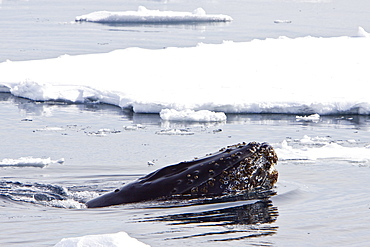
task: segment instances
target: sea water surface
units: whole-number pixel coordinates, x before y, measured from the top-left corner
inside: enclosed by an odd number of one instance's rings
[[[63,102],[34,102],[2,93],[0,97],[0,160],[8,159],[19,160],[22,156],[53,160],[46,166],[30,162],[26,165],[0,165],[0,246],[53,246],[63,238],[124,231],[143,242],[155,246],[193,246],[199,244],[207,246],[366,246],[370,243],[370,205],[368,181],[370,174],[370,116],[349,115],[323,116],[313,121],[297,121],[296,115],[228,115],[225,123],[198,123],[162,121],[158,114],[136,114],[113,106],[98,104],[67,104]],[[224,40],[245,41],[257,38],[277,37],[283,35],[291,37],[355,35],[359,25],[370,31],[369,1],[290,1],[286,0],[252,1],[93,1],[41,1],[1,0],[0,5],[0,28],[1,32],[0,61],[40,59],[68,54],[98,53],[126,47],[162,48],[168,46],[193,46],[200,42],[220,43]],[[231,144],[250,141],[269,142],[276,150],[280,159],[277,168],[280,175],[278,183],[271,194],[262,195],[253,201],[245,199],[218,201],[145,202],[98,209],[85,209],[83,202],[115,188],[166,165],[199,157]],[[208,13],[228,14],[235,19],[231,24],[205,25],[129,25],[107,25],[74,22],[75,16],[99,10],[136,10],[139,5],[154,9],[188,11],[201,7]],[[274,23],[274,20],[291,20],[291,23]],[[181,130],[182,135],[171,135],[172,130]]]
[[[370,239],[368,234],[370,202],[367,196],[370,190],[366,184],[370,175],[368,151],[370,143],[369,130],[369,117],[349,116],[322,117],[319,122],[300,122],[292,115],[228,115],[227,124],[199,124],[163,122],[157,115],[124,113],[120,108],[106,105],[73,105],[38,103],[16,98],[8,94],[1,94],[1,114],[2,158],[37,157],[50,157],[54,161],[64,157],[64,164],[52,163],[43,168],[15,166],[1,168],[1,246],[51,246],[63,238],[125,231],[142,242],[155,246],[170,246],[174,244],[189,246],[200,244],[207,246],[250,246],[254,245],[281,246],[334,246],[366,245]],[[176,202],[152,202],[131,204],[98,209],[85,209],[83,202],[105,192],[114,190],[126,183],[163,166],[205,155],[229,144],[252,140],[261,142],[266,141],[273,145],[279,154],[283,154],[282,142],[287,142],[299,152],[315,147],[319,154],[324,146],[333,143],[340,145],[348,151],[358,148],[363,150],[362,156],[343,158],[322,154],[321,158],[311,159],[287,158],[283,155],[277,167],[280,177],[273,194],[267,194],[255,200],[243,200]],[[183,129],[192,134],[176,135],[158,134],[167,129]]]
[[[255,39],[276,38],[280,36],[295,37],[313,36],[320,37],[356,36],[359,25],[366,30],[370,30],[368,15],[370,4],[367,0],[348,1],[344,0],[249,0],[241,1],[235,0],[229,1],[211,0],[176,0],[172,1],[162,0],[152,0],[88,1],[80,1],[10,0],[0,0],[0,17],[1,45],[0,62],[8,59],[13,61],[52,58],[65,54],[74,55],[106,52],[129,47],[151,48],[156,49],[166,47],[189,47],[194,46],[201,42],[206,43],[221,43],[225,40],[240,41],[248,41]],[[77,16],[103,10],[112,11],[118,11],[137,10],[140,5],[150,9],[191,12],[197,8],[201,7],[209,14],[224,14],[233,17],[232,23],[161,25],[131,25],[84,23],[74,21]],[[278,20],[291,21],[291,23],[274,23]]]

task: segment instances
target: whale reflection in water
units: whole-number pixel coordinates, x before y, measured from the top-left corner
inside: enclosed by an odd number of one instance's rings
[[[278,209],[274,206],[269,198],[276,194],[271,191],[266,191],[247,196],[243,195],[220,198],[209,200],[200,199],[194,203],[194,201],[184,207],[184,205],[177,205],[173,204],[161,205],[156,204],[148,209],[156,209],[156,211],[151,211],[147,217],[135,219],[134,222],[162,222],[171,225],[171,231],[166,233],[165,240],[176,239],[200,238],[206,241],[235,241],[244,239],[248,239],[253,242],[260,237],[269,236],[276,234],[278,229],[278,225],[274,224],[278,216]],[[183,212],[166,215],[162,213],[170,211],[175,212],[179,210]],[[247,200],[253,198],[258,200]]]

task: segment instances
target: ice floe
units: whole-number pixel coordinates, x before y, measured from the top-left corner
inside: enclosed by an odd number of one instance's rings
[[[49,157],[50,158],[43,158],[25,157],[21,157],[17,159],[14,159],[6,158],[0,161],[0,167],[38,167],[42,168],[50,164],[63,164],[64,162],[64,158],[62,158],[58,160],[53,160]]]
[[[54,247],[79,247],[98,246],[121,247],[148,247],[149,245],[143,243],[134,238],[130,237],[127,233],[123,232],[116,233],[107,234],[91,235],[87,235],[80,237],[65,238],[61,240],[61,241],[54,245]]]
[[[332,160],[343,161],[351,163],[360,163],[368,165],[370,162],[370,143],[363,143],[357,140],[349,139],[351,140],[334,140],[330,137],[312,137],[305,135],[303,138],[294,140],[290,139],[284,140],[281,143],[274,145],[280,161],[283,162],[293,162],[297,163],[315,162],[321,160]]]
[[[192,131],[188,129],[162,129],[164,130],[157,131],[156,134],[159,135],[192,135],[196,134]]]
[[[134,125],[123,126],[123,128],[124,130],[133,131],[141,129],[145,129],[145,126],[141,124],[132,124]]]
[[[105,11],[101,11],[93,12],[89,14],[78,16],[74,19],[76,21],[97,22],[102,23],[149,23],[153,24],[158,23],[158,24],[169,23],[177,23],[210,22],[228,22],[233,20],[230,16],[220,14],[214,15],[206,14],[203,8],[198,8],[191,12],[166,11],[154,10],[150,10],[140,5],[137,11],[123,11],[119,12]]]
[[[62,101],[80,103],[86,102],[107,103],[130,109],[137,113],[159,113],[166,108],[181,112],[185,109],[196,111],[204,110],[228,113],[278,113],[302,115],[355,114],[370,115],[370,101],[366,87],[370,80],[370,49],[368,33],[360,28],[361,37],[337,37],[327,38],[311,37],[293,38],[281,37],[276,39],[256,40],[248,42],[234,42],[228,41],[221,44],[200,44],[196,47],[180,48],[175,47],[155,50],[136,48],[117,50],[108,53],[71,56],[64,55],[57,58],[29,61],[7,61],[0,64],[0,90],[9,92],[16,96],[42,101]],[[187,120],[192,121],[193,115],[189,114]],[[175,118],[175,113],[169,118]]]
[[[276,24],[283,23],[287,23],[288,24],[293,22],[290,20],[274,20],[274,23],[278,23]]]
[[[118,130],[104,129],[99,129],[98,131],[94,131],[86,132],[87,135],[92,136],[103,137],[108,135],[109,134],[115,134],[120,133],[122,132]]]
[[[313,115],[305,116],[296,116],[296,121],[314,122],[318,122],[320,119],[320,115],[318,114],[311,114]]]

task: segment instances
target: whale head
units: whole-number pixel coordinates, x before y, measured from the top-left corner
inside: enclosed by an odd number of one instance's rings
[[[278,173],[275,168],[278,158],[272,147],[265,143],[261,143],[252,142],[248,144],[241,143],[224,148],[213,154],[210,154],[202,158],[187,161],[161,168],[145,176],[114,191],[101,196],[86,203],[88,208],[111,206],[126,203],[152,200],[161,198],[168,199],[181,196],[199,197],[206,196],[218,196],[233,193],[242,193],[246,191],[257,190],[267,190],[271,189],[278,179]]]

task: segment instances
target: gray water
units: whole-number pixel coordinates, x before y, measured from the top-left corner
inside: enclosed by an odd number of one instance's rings
[[[301,139],[304,135],[330,137],[332,141],[354,140],[367,146],[370,142],[370,116],[323,116],[319,122],[297,122],[294,115],[229,115],[226,124],[172,123],[164,122],[155,114],[134,114],[113,106],[96,104],[72,105],[56,102],[40,103],[14,97],[9,94],[0,94],[0,159],[30,156],[65,160],[64,164],[51,164],[43,168],[29,167],[0,167],[0,246],[52,246],[63,238],[125,231],[134,237],[153,246],[328,246],[367,246],[370,242],[370,207],[368,179],[370,175],[369,164],[355,161],[345,161],[327,158],[310,163],[280,162],[277,167],[280,177],[273,194],[254,200],[155,202],[138,203],[100,209],[79,208],[85,201],[166,165],[202,156],[228,145],[246,141],[270,142],[273,146],[285,140]],[[0,61],[40,59],[68,54],[100,53],[127,47],[161,48],[168,46],[193,46],[200,42],[219,43],[224,40],[247,41],[256,38],[277,37],[281,35],[292,37],[311,35],[324,36],[356,35],[359,25],[370,31],[370,1],[303,2],[299,1],[144,1],[35,1],[1,0],[0,5]],[[75,16],[99,10],[135,10],[140,5],[153,9],[189,11],[201,6],[209,13],[228,14],[234,18],[233,23],[217,25],[128,26],[118,25],[113,26],[89,23],[73,23]],[[193,135],[159,135],[158,132],[168,128],[186,129]],[[292,20],[291,24],[273,24],[275,19]],[[110,129],[104,136],[99,134],[99,129]],[[141,126],[135,130],[126,130],[125,126]],[[28,202],[28,198],[36,198],[34,202]]]
[[[69,199],[79,202],[92,198],[91,192],[105,193],[163,166],[205,155],[227,145],[244,141],[267,141],[273,145],[286,139],[299,139],[303,136],[329,136],[334,140],[352,139],[370,144],[369,125],[370,118],[365,116],[323,117],[319,123],[296,123],[295,116],[279,115],[229,115],[227,124],[207,125],[180,123],[167,124],[161,121],[158,115],[124,113],[120,108],[104,105],[61,105],[36,103],[1,94],[1,158],[32,156],[39,157],[65,158],[65,164],[52,164],[44,168],[1,168],[1,180],[7,184],[2,184],[1,190],[3,195],[12,195],[13,199],[6,197],[0,200],[1,209],[0,214],[1,246],[51,246],[63,238],[125,231],[143,242],[156,246],[169,246],[173,245],[192,246],[199,244],[206,246],[266,246],[366,246],[369,242],[370,201],[367,196],[370,190],[367,184],[370,173],[369,165],[335,160],[319,160],[313,163],[298,163],[282,162],[277,166],[280,176],[274,195],[261,200],[251,200],[196,202],[152,202],[131,204],[100,209],[80,209],[73,204],[59,205],[42,198],[32,203],[26,203],[24,194],[53,196],[52,202]],[[191,131],[194,135],[169,136],[156,134],[162,129],[181,127]],[[101,128],[115,130],[105,136],[93,135]],[[143,127],[136,130],[125,130],[124,126],[138,125]],[[68,188],[69,196],[57,191],[61,188]],[[154,161],[154,166],[148,166],[147,161]],[[58,127],[62,130],[53,130],[46,127]]]
[[[342,0],[234,0],[223,1],[217,0],[177,0],[173,1],[161,0],[137,0],[77,1],[67,0],[63,1],[31,0],[0,0],[0,31],[1,35],[0,56],[0,61],[11,60],[26,60],[57,57],[64,54],[72,55],[105,52],[129,47],[158,48],[174,46],[178,47],[193,46],[201,42],[208,43],[220,43],[225,40],[244,41],[255,39],[275,38],[280,36],[299,37],[310,35],[320,37],[347,36],[356,36],[359,25],[370,31],[370,24],[368,14],[370,10],[370,2],[366,0],[356,0],[352,1]],[[192,11],[200,6],[209,14],[224,14],[229,15],[235,20],[231,23],[221,24],[175,25],[107,25],[88,23],[74,23],[75,16],[102,10],[114,11],[135,10],[141,5],[149,9],[181,11]],[[292,20],[290,24],[276,24],[273,20]]]

